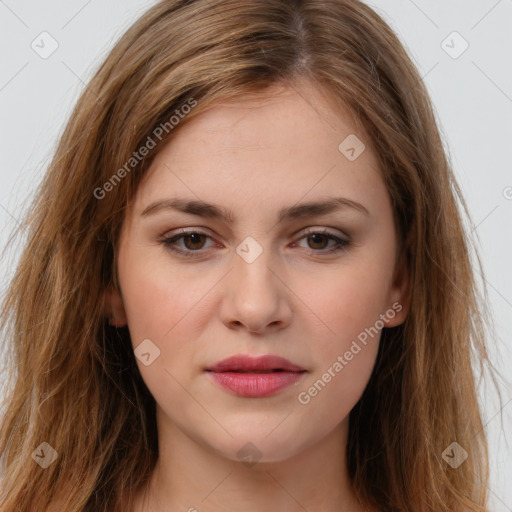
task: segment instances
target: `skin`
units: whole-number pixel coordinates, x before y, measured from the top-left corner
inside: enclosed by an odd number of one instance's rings
[[[355,127],[349,112],[337,110],[317,89],[304,84],[292,87],[275,87],[260,98],[220,104],[201,114],[179,129],[153,162],[125,216],[117,256],[120,291],[108,291],[108,313],[116,325],[128,325],[134,349],[147,338],[161,353],[148,367],[136,359],[142,376],[156,401],[160,455],[143,503],[142,492],[136,498],[136,512],[172,510],[215,512],[237,509],[246,512],[324,510],[363,511],[349,483],[345,461],[349,413],[362,395],[374,367],[380,335],[373,336],[333,379],[304,406],[297,397],[313,385],[350,347],[353,341],[398,302],[402,310],[383,317],[385,327],[403,323],[408,311],[408,275],[396,266],[397,240],[391,203],[368,137]],[[234,395],[213,382],[204,368],[236,353],[256,355],[277,354],[308,370],[298,382],[267,398],[246,398]],[[230,209],[234,223],[165,209],[142,217],[144,209],[154,201],[176,197],[205,201]],[[280,208],[339,195],[362,204],[369,214],[347,207],[330,213],[276,222]],[[173,245],[193,254],[191,258],[175,254],[161,242],[163,236],[176,235],[180,227],[207,233],[208,237],[180,238]],[[349,134],[356,134],[367,148],[352,162],[337,147]],[[237,254],[236,249],[247,236],[253,237],[264,251],[250,264]],[[336,241],[304,234],[307,228],[317,232],[325,227],[332,235],[352,241],[346,249],[329,254]],[[249,468],[236,453],[250,441],[257,448],[260,460]]]

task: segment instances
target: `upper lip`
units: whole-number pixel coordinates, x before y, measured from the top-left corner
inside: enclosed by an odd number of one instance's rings
[[[239,354],[223,360],[212,366],[206,368],[206,371],[220,372],[233,371],[243,371],[247,372],[251,371],[255,372],[260,371],[278,370],[298,372],[307,371],[299,366],[282,357],[274,355],[266,355],[257,357],[241,354]]]

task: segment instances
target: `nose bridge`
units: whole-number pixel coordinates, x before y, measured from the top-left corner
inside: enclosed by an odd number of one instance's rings
[[[269,298],[276,293],[274,281],[275,277],[273,273],[270,269],[277,264],[272,256],[272,250],[269,237],[260,236],[257,241],[253,236],[248,236],[236,247],[236,254],[234,257],[234,279],[241,287],[245,286],[247,294],[260,293],[269,295]]]
[[[258,240],[254,237],[248,236],[236,248],[236,253],[233,257],[233,269],[230,273],[228,291],[224,296],[223,313],[224,321],[236,325],[243,324],[251,331],[260,331],[269,325],[284,324],[289,321],[290,309],[284,288],[274,269],[279,267],[277,260],[273,258],[269,237],[262,237]]]

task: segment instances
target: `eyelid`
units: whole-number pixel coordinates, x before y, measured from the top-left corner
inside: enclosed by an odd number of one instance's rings
[[[319,233],[326,234],[346,239],[347,242],[351,240],[348,234],[336,228],[331,228],[323,226],[321,227],[312,227],[304,228],[306,230],[299,230],[295,236],[302,233],[302,237],[307,235],[311,233]],[[336,232],[330,231],[332,230],[336,230]]]
[[[197,234],[202,235],[210,239],[215,242],[216,241],[215,236],[208,231],[203,228],[180,228],[170,234],[165,234],[158,240],[162,242],[173,240],[171,239],[179,239],[184,236],[192,234]],[[198,251],[186,251],[189,252],[200,252]]]

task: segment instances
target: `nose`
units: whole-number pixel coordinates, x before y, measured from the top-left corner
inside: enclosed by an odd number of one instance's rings
[[[233,262],[234,268],[226,277],[220,311],[221,319],[226,326],[231,329],[245,330],[254,334],[265,334],[283,329],[290,324],[292,316],[292,309],[291,305],[292,293],[286,285],[286,280],[279,274],[277,263],[272,261],[269,249],[264,251],[256,260],[249,263],[235,253]]]

